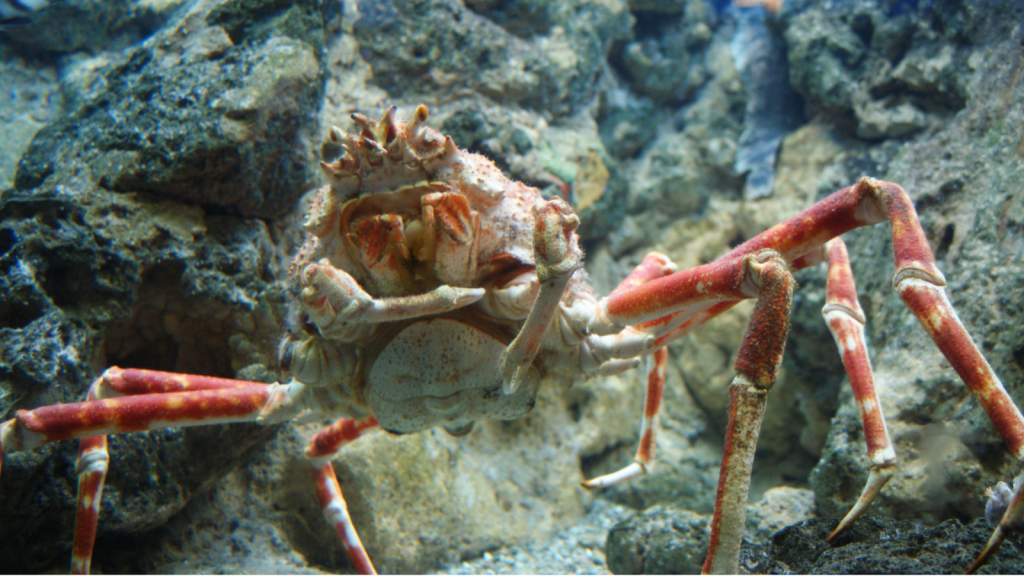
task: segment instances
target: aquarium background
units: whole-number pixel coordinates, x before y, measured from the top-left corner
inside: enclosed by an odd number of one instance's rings
[[[652,249],[668,254],[682,269],[704,263],[864,175],[899,182],[913,199],[959,315],[1019,406],[1024,402],[1024,4],[1017,0],[787,0],[778,12],[703,0],[64,0],[0,29],[0,421],[20,409],[81,400],[93,378],[109,364],[273,381],[290,297],[282,280],[297,242],[306,194],[320,184],[320,144],[333,124],[351,132],[354,111],[376,118],[391,104],[406,119],[421,102],[430,108],[430,125],[492,159],[511,177],[568,199],[581,217],[587,270],[598,294],[606,294]],[[462,439],[434,430],[398,438],[378,432],[346,447],[334,461],[353,519],[378,569],[388,572],[661,572],[699,569],[717,482],[732,361],[753,305],[745,303],[671,346],[656,465],[645,478],[591,494],[578,482],[628,464],[635,449],[644,399],[639,371],[544,388],[532,413],[519,421],[482,423]],[[352,569],[317,503],[302,450],[315,425],[238,425],[114,436],[93,569],[98,572],[344,572]],[[868,344],[900,467],[852,538],[911,538],[902,554],[874,543],[850,555],[879,557],[853,572],[964,570],[972,555],[961,550],[988,538],[984,490],[1021,472],[978,405],[892,290],[892,245],[887,224],[845,235],[867,324]],[[770,536],[790,523],[843,516],[864,485],[868,464],[856,405],[823,319],[824,268],[801,271],[784,367],[770,398],[754,469],[745,569],[837,572],[842,566],[814,564],[822,550]],[[73,529],[76,444],[67,442],[7,456],[0,479],[0,567],[13,572],[66,571]],[[1020,555],[1011,539],[990,570],[1021,573]]]

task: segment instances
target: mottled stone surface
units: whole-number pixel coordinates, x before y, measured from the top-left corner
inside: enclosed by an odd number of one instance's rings
[[[361,0],[355,3],[354,35],[364,57],[374,69],[375,81],[393,97],[414,100],[421,94],[456,94],[470,90],[499,103],[548,110],[559,116],[578,109],[589,101],[609,43],[629,32],[629,15],[622,0],[542,2],[523,0],[499,3],[444,0],[421,2],[405,0]]]
[[[853,122],[858,137],[869,139],[901,137],[939,126],[964,107],[970,90],[963,71],[975,67],[970,61],[971,46],[990,30],[990,15],[1011,6],[1013,2],[956,2],[920,5],[893,0],[857,4],[840,2],[828,4],[808,1],[788,3],[785,34],[789,48],[789,61],[793,85],[809,100],[812,107],[822,109],[838,120]]]
[[[766,536],[746,537],[740,559],[741,571],[751,574],[959,574],[964,572],[984,546],[991,533],[992,525],[981,518],[967,525],[950,519],[936,526],[868,515],[859,520],[849,532],[830,543],[825,539],[838,523],[835,519],[814,518],[796,523]],[[694,514],[688,510],[657,506],[618,524],[610,531],[606,550],[609,570],[617,574],[699,574],[708,542],[708,518]],[[1019,538],[1011,538],[979,572],[986,574],[1019,574],[1024,564],[1021,559]]]
[[[616,574],[700,574],[709,542],[710,517],[673,505],[657,505],[615,525],[608,535],[605,550],[609,571]],[[781,529],[812,517],[813,494],[806,490],[780,487],[767,491],[762,499],[748,507],[748,525],[740,560],[741,569],[749,573],[788,573],[785,565],[781,564],[765,541]],[[797,573],[815,573],[806,571],[797,570]]]
[[[43,59],[77,52],[122,48],[140,41],[163,25],[184,2],[184,0],[78,0],[74,2],[51,2],[44,8],[24,18],[25,22],[5,28],[1,31],[3,42],[14,49],[19,55]]]
[[[814,519],[786,528],[773,536],[768,547],[768,555],[785,573],[810,574],[961,574],[969,567],[990,536],[993,526],[981,518],[965,525],[956,520],[948,520],[932,528],[908,521],[901,521],[868,515],[860,519],[851,531],[829,544],[824,539],[837,524],[836,520]],[[1010,539],[979,572],[983,574],[1015,574],[1024,570],[1019,540]],[[781,573],[774,570],[757,570],[752,573]]]
[[[23,191],[41,186],[72,157],[85,163],[100,187],[119,192],[144,192],[247,216],[275,217],[292,208],[300,195],[314,185],[314,152],[310,140],[315,137],[317,109],[322,95],[319,56],[325,23],[318,2],[254,2],[228,6],[209,1],[195,4],[175,22],[102,73],[104,87],[39,132],[21,160],[14,184]],[[258,26],[245,19],[270,20],[274,27]]]

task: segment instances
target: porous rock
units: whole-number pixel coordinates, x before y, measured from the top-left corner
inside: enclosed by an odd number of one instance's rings
[[[77,108],[40,130],[20,162],[14,185],[23,191],[41,186],[68,158],[81,158],[101,187],[119,192],[144,192],[221,209],[246,216],[278,217],[291,208],[300,195],[314,185],[313,152],[309,143],[316,128],[316,112],[322,92],[318,49],[323,43],[323,19],[316,1],[296,3],[244,3],[230,11],[214,1],[197,4],[171,26],[131,52],[125,60],[105,71],[104,88]],[[266,20],[296,22],[291,28],[281,25],[275,37],[259,26],[240,24],[230,16],[247,8]]]
[[[965,525],[957,520],[948,520],[936,526],[926,527],[918,523],[868,515],[859,520],[850,531],[830,543],[825,539],[838,522],[833,519],[812,519],[783,529],[770,539],[769,556],[789,573],[807,574],[961,574],[968,568],[991,535],[992,525],[981,518]],[[978,573],[985,574],[1003,574],[1020,573],[1024,568],[1019,549],[1020,543],[1011,538]],[[759,573],[780,573],[773,570]]]

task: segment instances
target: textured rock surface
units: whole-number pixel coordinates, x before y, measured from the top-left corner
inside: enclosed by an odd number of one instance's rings
[[[957,520],[948,520],[936,526],[867,515],[861,518],[848,533],[829,543],[825,539],[839,521],[817,518],[801,521],[762,537],[746,538],[740,560],[741,569],[747,574],[958,574],[964,572],[984,546],[991,534],[992,525],[982,518],[964,526]],[[614,526],[609,534],[606,552],[609,570],[617,574],[699,574],[708,540],[708,518],[683,509],[657,506]],[[1020,540],[1011,538],[979,573],[996,574],[1019,573],[1024,565],[1020,555]]]
[[[783,529],[773,537],[768,547],[768,556],[788,573],[807,574],[960,574],[967,569],[990,536],[993,526],[981,518],[965,526],[956,520],[949,520],[933,527],[926,527],[910,521],[899,521],[869,515],[862,518],[849,533],[837,538],[833,544],[825,543],[825,537],[837,524],[836,520],[814,519]],[[978,573],[995,574],[1019,573],[1024,569],[1019,542],[1010,540]],[[771,569],[767,571],[755,570],[754,573],[779,573]]]
[[[275,282],[295,243],[296,200],[315,183],[315,145],[332,124],[348,127],[351,112],[379,115],[392,102],[406,118],[421,101],[431,107],[431,123],[471,150],[486,154],[512,177],[568,198],[586,220],[587,266],[599,294],[607,293],[652,248],[670,255],[681,268],[701,264],[865,174],[900,182],[914,199],[960,315],[1019,404],[1024,403],[1020,290],[1024,282],[1024,139],[1020,2],[790,1],[765,27],[784,43],[792,87],[805,101],[808,121],[781,140],[770,196],[745,200],[736,160],[752,105],[736,55],[737,12],[724,2],[468,0],[304,2],[203,0],[196,2],[108,2],[92,16],[119,23],[89,45],[52,41],[62,15],[43,16],[33,27],[3,32],[5,138],[0,204],[0,419],[17,409],[80,399],[97,372],[111,363],[272,380],[287,297]],[[639,374],[593,379],[566,390],[547,390],[532,415],[520,422],[485,424],[459,440],[435,431],[397,439],[376,433],[348,447],[335,462],[358,527],[378,567],[390,571],[543,571],[542,559],[595,572],[606,568],[593,532],[608,530],[589,510],[655,507],[617,534],[607,567],[632,571],[674,571],[681,562],[700,567],[702,530],[713,503],[732,361],[751,307],[742,305],[671,346],[657,464],[647,477],[591,495],[578,488],[579,479],[614,470],[632,460],[643,402]],[[300,450],[313,425],[266,430],[231,426],[116,437],[94,567],[106,572],[304,572],[348,570],[348,561],[318,510]],[[817,267],[800,273],[785,365],[772,395],[756,463],[745,570],[831,571],[819,532],[850,506],[864,480],[866,464],[858,415],[821,314],[825,272]],[[886,225],[848,235],[882,399],[901,465],[871,513],[936,523],[981,516],[983,489],[1020,471],[974,401],[891,290],[892,256]],[[73,512],[73,442],[8,457],[0,483],[0,564],[24,571],[66,570]],[[813,488],[819,520],[806,543],[769,544],[760,539],[811,512],[807,491],[768,490],[781,484]],[[639,530],[648,535],[686,531],[698,545],[665,544],[669,557],[645,559],[637,546]],[[899,533],[914,547],[926,529],[910,524],[889,529],[871,519],[850,538]],[[851,567],[945,571],[941,564],[852,564]],[[972,539],[987,538],[984,523],[968,525]],[[801,558],[772,556],[779,544]],[[551,534],[586,521],[563,539]]]
[[[710,535],[710,517],[673,505],[656,505],[615,525],[608,535],[605,551],[609,571],[618,574],[700,574],[703,565]],[[813,517],[814,497],[810,490],[779,487],[767,491],[761,499],[748,507],[748,518],[744,550],[741,557],[741,566],[752,572],[763,573],[769,571],[786,570],[767,555],[764,542],[781,529]]]
[[[245,216],[274,217],[292,208],[299,196],[314,184],[312,140],[316,129],[316,113],[323,92],[318,53],[323,43],[324,21],[319,4],[313,1],[268,3],[255,1],[231,6],[206,2],[195,3],[179,20],[103,72],[105,85],[78,107],[42,129],[20,161],[14,187],[24,190],[39,187],[72,157],[86,164],[100,187],[119,192],[143,192],[217,208]],[[254,18],[262,19],[262,26],[249,21]]]

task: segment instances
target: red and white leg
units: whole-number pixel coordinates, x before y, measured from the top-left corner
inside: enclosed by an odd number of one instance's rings
[[[4,453],[32,449],[49,442],[81,437],[80,453],[77,466],[79,477],[78,498],[71,570],[73,574],[89,573],[103,488],[109,460],[106,435],[164,428],[257,420],[271,397],[273,387],[266,384],[200,376],[112,367],[98,378],[90,388],[86,401],[19,411],[15,418],[0,425],[0,462]]]
[[[602,488],[626,481],[649,472],[654,463],[655,443],[658,427],[658,422],[663,392],[668,354],[667,349],[660,347],[647,357],[645,399],[645,406],[637,452],[632,463],[618,471],[582,482],[585,488]],[[676,272],[677,268],[666,255],[656,252],[650,252],[618,286],[609,295],[622,293],[652,280],[660,278]],[[624,331],[612,336],[601,337],[597,340],[619,338],[620,334],[641,333],[628,327]],[[638,349],[625,351],[637,355],[646,351]],[[614,350],[617,346],[617,342],[608,347]]]
[[[893,285],[905,304],[914,312],[934,342],[981,404],[1012,453],[1019,459],[1024,459],[1024,418],[966,331],[945,295],[945,282],[937,267],[909,196],[897,185],[866,178],[852,186],[839,191],[790,219],[745,242],[715,262],[652,280],[613,294],[600,303],[593,324],[601,330],[613,331],[605,326],[631,326],[658,334],[657,345],[688,331],[741,300],[758,295],[760,277],[748,263],[751,256],[774,250],[795,270],[821,261],[825,243],[852,229],[887,221],[891,223],[896,271]],[[719,488],[719,501],[742,515],[745,507],[732,500],[738,492],[730,486],[733,469],[749,473],[745,459],[738,457],[740,445],[752,438],[745,427],[757,424],[755,394],[746,393],[733,397],[730,437]],[[734,571],[738,558],[728,560],[723,557],[738,554],[743,522],[737,527],[720,504],[714,514],[720,536],[715,536],[706,569]],[[873,422],[879,415],[868,418],[874,448],[884,464],[885,436]],[[1013,497],[1004,516],[1007,522],[1024,514],[1024,497]],[[885,471],[880,465],[875,479],[869,481],[868,493],[880,487]],[[755,330],[753,323],[747,335],[770,335],[768,327]],[[862,387],[863,406],[869,405],[867,387]],[[714,542],[720,537],[722,546]]]
[[[828,537],[829,542],[846,531],[867,509],[894,473],[896,462],[896,455],[889,437],[881,407],[874,385],[872,369],[865,342],[864,327],[866,320],[858,301],[853,277],[846,248],[842,240],[837,238],[827,243],[828,257],[828,271],[826,303],[822,312],[837,345],[856,400],[860,409],[868,457],[871,463],[868,480],[857,502]]]
[[[686,315],[688,319],[669,328],[667,333],[677,333],[686,322],[706,320],[739,300],[756,297],[757,302],[736,362],[737,375],[730,389],[730,418],[712,528],[711,545],[705,569],[735,573],[738,569],[738,553],[745,520],[746,503],[755,447],[768,392],[773,384],[781,361],[788,325],[794,282],[787,263],[776,251],[765,249],[759,252],[713,263],[644,282],[615,292],[601,303],[606,319],[621,325],[649,326],[651,330],[659,330],[658,321],[667,314]],[[660,401],[660,385],[653,397]],[[615,475],[625,475],[632,474],[628,469]]]
[[[310,458],[319,499],[326,519],[334,527],[352,562],[359,574],[377,574],[360,540],[349,515],[347,506],[330,459],[343,445],[356,439],[365,431],[378,426],[377,420],[372,416],[361,420],[340,419],[316,434],[306,449],[306,456]]]
[[[729,418],[707,556],[702,571],[706,573],[738,573],[739,550],[744,530],[751,472],[758,438],[768,395],[780,368],[789,326],[789,320],[795,283],[786,263],[776,254],[769,252],[756,270],[759,289],[757,301],[734,364],[736,373],[730,388]]]
[[[638,449],[633,462],[618,471],[582,482],[582,486],[589,488],[603,488],[649,473],[654,464],[655,442],[659,424],[659,415],[663,392],[668,354],[667,348],[661,347],[647,358],[647,368],[645,406]]]
[[[915,314],[936,345],[978,400],[1010,450],[1019,460],[1024,458],[1024,418],[958,318],[945,293],[945,280],[937,267],[911,201],[899,185],[865,178],[853,186],[839,191],[789,220],[778,225],[738,247],[722,258],[733,257],[768,246],[779,250],[797,267],[815,247],[851,229],[888,220],[891,224],[895,265],[894,287],[907,307]],[[867,418],[866,436],[877,442],[876,453],[884,463],[884,436],[872,419],[880,415]],[[1024,498],[1014,496],[1003,516],[1008,525],[1023,514]],[[880,468],[874,479],[869,478],[867,493],[880,488],[885,472]],[[1001,542],[998,529],[974,568]],[[869,403],[865,392],[863,407]]]

